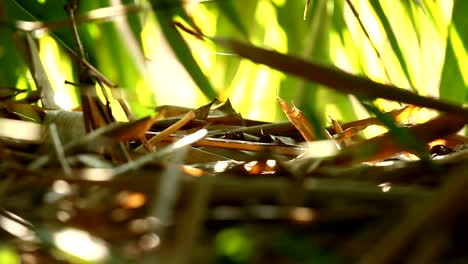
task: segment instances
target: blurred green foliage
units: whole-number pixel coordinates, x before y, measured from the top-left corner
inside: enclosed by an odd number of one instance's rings
[[[0,263],[9,264],[15,264],[20,263],[20,260],[15,249],[9,246],[2,245],[0,248]]]
[[[246,117],[265,120],[285,119],[276,102],[277,95],[293,103],[319,124],[324,125],[328,116],[343,120],[351,120],[368,114],[353,98],[269,69],[224,52],[221,48],[203,42],[173,26],[173,21],[183,22],[187,27],[198,29],[209,36],[227,36],[243,39],[251,43],[333,66],[386,83],[390,83],[413,90],[421,94],[438,97],[460,104],[467,101],[467,80],[464,62],[466,57],[467,25],[463,15],[464,1],[379,1],[311,0],[304,20],[304,1],[266,0],[248,0],[178,1],[134,1],[78,0],[78,17],[87,18],[78,28],[90,62],[119,87],[137,115],[150,114],[155,105],[167,104],[197,106],[217,96],[223,99],[230,98],[234,106]],[[67,1],[32,1],[17,0],[4,2],[0,10],[5,14],[0,42],[2,46],[0,61],[9,70],[1,71],[2,85],[15,86],[26,83],[30,88],[34,86],[24,64],[17,59],[20,51],[12,40],[14,34],[26,34],[16,26],[18,21],[64,22],[50,33],[55,42],[45,41],[44,34],[36,34],[42,50],[46,50],[48,45],[56,45],[59,52],[53,55],[41,53],[46,70],[52,64],[58,64],[75,49],[64,6]],[[76,78],[76,61],[68,59],[71,68],[61,67],[49,77],[57,90],[64,89],[64,79],[72,81]],[[118,5],[129,7],[138,6],[142,9],[120,13],[104,8]],[[76,99],[60,99],[70,103],[63,103],[64,107],[76,106]],[[98,19],[93,11],[107,12],[107,16]],[[384,103],[382,108],[393,108],[395,104]]]
[[[236,264],[249,263],[254,255],[255,249],[255,241],[251,238],[246,230],[239,228],[232,227],[234,228],[227,228],[220,231],[217,235],[215,241],[216,254],[218,259],[217,262],[220,263],[231,263]]]
[[[244,40],[254,44],[335,67],[385,83],[391,83],[422,94],[441,98],[459,104],[468,102],[468,51],[468,22],[464,13],[468,7],[468,1],[456,0],[437,1],[429,0],[403,0],[395,1],[373,0],[311,0],[305,19],[303,18],[305,1],[269,0],[214,0],[210,1],[144,0],[83,0],[78,2],[79,31],[89,62],[121,88],[112,90],[115,95],[122,93],[138,116],[151,114],[156,105],[169,104],[195,107],[210,101],[216,96],[223,100],[229,98],[235,107],[245,117],[270,121],[284,119],[276,100],[277,96],[292,102],[317,124],[324,126],[328,117],[348,121],[363,117],[368,114],[356,99],[247,61],[175,28],[172,21],[181,22],[188,27],[200,30],[208,36],[228,36]],[[33,34],[39,44],[42,61],[56,92],[56,100],[60,106],[70,109],[78,105],[75,88],[64,84],[65,80],[77,82],[77,64],[75,45],[64,7],[66,0],[9,0],[0,2],[0,89],[11,87],[36,89],[25,60],[25,51],[20,39],[23,34]],[[254,243],[243,230],[226,229],[217,236],[218,255],[235,263],[247,263],[255,247]],[[280,239],[279,250],[286,249],[295,259],[303,259],[302,253],[309,248],[293,247],[302,244],[287,236]],[[17,260],[13,251],[5,247],[0,249],[1,263]],[[336,263],[331,256],[317,252],[323,263]],[[123,14],[107,7],[142,7],[136,10],[129,8]],[[396,103],[378,102],[386,111]],[[55,22],[56,27],[45,33],[40,31]],[[46,23],[36,24],[33,31],[25,21]],[[98,19],[97,10],[105,16]]]

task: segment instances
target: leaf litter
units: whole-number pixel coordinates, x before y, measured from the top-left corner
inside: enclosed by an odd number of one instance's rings
[[[435,252],[418,259],[427,260],[440,256],[450,259],[466,259],[465,236],[450,239],[453,234],[467,232],[464,220],[468,215],[465,207],[467,179],[467,137],[456,134],[468,123],[467,109],[431,98],[420,96],[390,85],[379,84],[364,78],[229,39],[211,38],[214,42],[248,59],[362,98],[383,98],[409,103],[401,108],[385,113],[374,111],[375,117],[343,123],[331,117],[331,126],[323,128],[313,127],[302,112],[282,99],[277,98],[289,121],[271,123],[243,118],[230,103],[214,100],[196,109],[168,105],[156,107],[155,116],[135,120],[121,98],[120,103],[130,122],[115,122],[107,98],[103,102],[96,97],[95,84],[116,87],[88,62],[81,51],[74,55],[80,65],[79,91],[83,103],[81,111],[55,110],[49,99],[51,91],[33,42],[27,34],[28,48],[25,57],[34,62],[30,67],[40,94],[15,88],[2,89],[0,114],[1,196],[0,226],[22,254],[32,254],[40,262],[53,261],[57,249],[62,250],[64,231],[80,230],[97,241],[111,260],[128,261],[157,260],[163,263],[183,263],[197,257],[201,264],[217,256],[214,248],[203,254],[196,254],[202,247],[212,246],[218,228],[251,225],[250,232],[255,240],[255,254],[260,264],[270,260],[267,254],[291,256],[275,248],[274,243],[291,240],[323,255],[333,251],[333,263],[390,263],[418,258],[425,252]],[[407,120],[422,106],[444,112],[424,123],[413,124]],[[362,132],[371,126],[386,126],[390,131],[371,138],[363,137]],[[302,233],[307,239],[286,235],[283,230]],[[28,93],[25,101],[14,101],[16,93]],[[68,6],[70,20],[73,24],[73,6]],[[41,99],[44,107],[29,105]],[[436,243],[418,241],[441,241]]]
[[[2,107],[0,123],[2,151],[2,169],[5,179],[2,185],[3,208],[32,223],[27,228],[37,233],[41,225],[33,219],[53,221],[60,226],[75,226],[101,238],[111,244],[126,241],[131,244],[154,232],[166,243],[180,241],[182,234],[174,227],[183,225],[185,232],[197,233],[204,223],[226,223],[234,221],[268,222],[299,228],[324,224],[336,224],[354,220],[366,222],[378,221],[387,210],[374,207],[379,204],[401,209],[415,203],[434,201],[429,207],[429,213],[411,219],[419,207],[406,216],[401,214],[387,232],[400,232],[398,239],[382,234],[382,241],[374,245],[370,242],[380,238],[377,234],[360,242],[374,247],[378,252],[395,242],[401,248],[425,233],[423,228],[411,229],[411,221],[434,225],[456,220],[455,216],[462,208],[452,206],[449,202],[460,198],[459,185],[453,186],[452,179],[463,182],[467,161],[466,138],[456,134],[467,122],[466,118],[458,115],[444,114],[421,124],[406,123],[417,108],[410,105],[385,113],[403,130],[419,141],[432,156],[429,160],[419,159],[411,144],[400,144],[391,131],[368,139],[359,134],[368,127],[384,125],[380,119],[370,118],[344,123],[332,119],[330,127],[322,128],[323,133],[330,137],[326,140],[316,140],[305,115],[279,98],[279,102],[291,121],[271,123],[245,119],[235,111],[229,101],[219,103],[215,101],[196,109],[167,106],[157,108],[159,116],[121,123],[114,122],[87,133],[82,125],[83,113],[32,108],[25,112],[33,121],[23,121],[23,116],[16,115],[10,109],[17,103],[9,102],[10,107]],[[345,238],[343,245],[334,245],[341,258],[356,260],[362,258],[364,263],[378,259],[380,263],[402,256],[398,248],[384,260],[382,256],[367,252],[350,250],[352,237],[332,230],[331,234]],[[135,220],[145,224],[146,228],[135,231],[131,227]],[[273,210],[269,216],[262,215],[262,206],[270,206]],[[187,214],[196,220],[181,223],[180,217]],[[70,187],[65,191],[54,188],[59,183]],[[192,234],[192,247],[196,248],[198,235]],[[55,212],[57,216],[40,216],[43,211]],[[122,145],[129,157],[123,158],[119,149]],[[12,131],[29,131],[26,138]],[[340,201],[353,206],[346,209],[335,201]],[[37,186],[36,192],[24,191],[32,185]],[[438,154],[436,147],[444,146],[444,152]],[[301,210],[311,217],[296,215]],[[33,198],[37,191],[44,198]],[[154,249],[139,248],[144,253]],[[201,210],[195,212],[191,205]],[[370,226],[361,230],[373,230]],[[427,145],[436,140],[436,145]],[[438,200],[441,194],[445,200]],[[357,232],[355,239],[361,239]],[[6,182],[10,177],[15,180]]]

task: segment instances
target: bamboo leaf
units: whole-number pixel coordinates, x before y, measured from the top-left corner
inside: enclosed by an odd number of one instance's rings
[[[141,44],[141,40],[139,32],[139,21],[135,17],[131,20],[120,17],[109,22],[97,24],[92,24],[81,27],[80,35],[82,39],[90,60],[94,62],[102,73],[122,88],[135,113],[139,116],[149,114],[149,110],[141,107],[154,104],[153,91],[150,89],[149,80],[146,64]],[[86,1],[81,4],[81,11],[88,11],[97,10],[103,6],[100,3],[92,1]]]
[[[241,63],[239,59],[235,58],[229,54],[218,53],[215,58],[216,64],[213,68],[214,71],[212,81],[217,87],[231,87],[235,80],[236,75],[239,73]],[[216,1],[216,5],[210,5],[206,4],[207,8],[211,8],[212,12],[218,13],[216,21],[216,31],[213,35],[218,35],[233,36],[241,38],[245,38],[246,37],[224,12],[226,12],[218,5],[225,1]],[[246,0],[239,1],[229,3],[233,5],[236,10],[242,10],[242,16],[238,18],[242,20],[242,25],[256,25],[249,28],[249,33],[252,36],[258,36],[257,31],[256,33],[257,26],[255,22],[255,12],[258,2]],[[230,97],[229,93],[224,95],[222,93],[219,97],[223,98]]]
[[[468,73],[467,68],[468,50],[467,52],[468,42],[468,21],[464,12],[468,6],[468,1],[455,1],[453,9],[451,24],[449,26],[449,34],[447,39],[447,43],[444,64],[439,89],[440,97],[446,100],[456,103],[464,103],[468,101]]]
[[[23,61],[18,59],[20,52],[14,42],[12,36],[12,31],[3,27],[0,31],[0,46],[2,47],[3,51],[0,57],[0,63],[3,67],[7,66],[9,70],[0,70],[0,80],[2,80],[1,86],[7,87],[5,86],[14,87],[17,85],[17,81],[23,72],[27,71],[26,65]],[[4,96],[6,88],[2,88],[2,97]]]
[[[301,134],[306,141],[312,141],[316,139],[316,134],[315,136],[314,130],[315,130],[312,125],[307,119],[301,111],[294,106],[291,106],[287,104],[284,100],[279,97],[278,96],[278,101],[282,109],[287,116],[290,121],[296,128]]]
[[[154,119],[150,117],[144,117],[144,118],[137,120],[124,123],[116,128],[116,129],[103,134],[112,138],[118,141],[123,141],[136,140],[140,139],[144,137],[146,132],[150,129],[151,125],[154,123]]]
[[[408,64],[405,58],[401,47],[396,38],[395,33],[392,28],[390,24],[389,20],[382,7],[379,0],[370,0],[370,4],[376,13],[386,33],[391,46],[394,53],[397,58],[404,73],[413,90],[415,86],[410,73]]]
[[[181,4],[172,8],[166,9],[161,9],[157,8],[159,3],[154,0],[150,2],[155,13],[164,35],[176,56],[185,68],[199,88],[207,98],[212,99],[216,97],[217,93],[203,72],[193,56],[187,44],[173,24],[173,16],[178,12],[182,12]],[[176,5],[173,2],[172,5]]]
[[[224,0],[220,1],[216,1],[219,7],[220,11],[242,34],[247,40],[248,38],[248,31],[239,14],[234,3],[233,4],[233,0]]]
[[[325,64],[332,64],[330,45],[330,32],[334,32],[335,28],[332,22],[332,14],[331,9],[327,8],[327,0],[314,1],[309,7],[310,18],[303,22],[300,15],[294,16],[290,16],[291,10],[301,10],[305,2],[295,1],[288,1],[282,6],[278,8],[278,20],[288,36],[288,53],[308,58],[312,58]],[[309,117],[314,128],[318,128],[323,127],[326,121],[325,116],[320,114],[328,103],[335,103],[339,101],[340,105],[340,110],[346,108],[350,105],[348,99],[315,83],[308,83],[298,79],[293,76],[287,76],[281,84],[280,96],[284,98],[294,98],[294,103]],[[343,116],[355,113],[352,109],[347,109],[339,113]],[[315,132],[319,138],[323,135],[319,130]],[[299,22],[305,26],[298,26]],[[337,3],[335,6],[343,4]]]
[[[257,63],[264,64],[275,69],[298,76],[306,80],[319,83],[327,86],[342,93],[346,93],[353,94],[360,97],[372,99],[382,98],[435,109],[442,111],[451,112],[461,114],[468,114],[468,109],[447,102],[441,101],[428,97],[421,96],[397,87],[378,83],[366,78],[353,75],[341,70],[320,65],[316,63],[309,62],[300,58],[287,55],[257,47],[231,39],[225,38],[211,38],[215,43],[222,46],[243,57],[251,60]]]
[[[29,21],[41,21],[45,22],[56,21],[63,21],[67,19],[67,15],[63,8],[67,2],[66,0],[49,1],[45,1],[42,3],[39,1],[16,0],[12,1],[4,1],[8,4],[6,6],[8,13],[12,15],[8,19],[17,19]],[[63,45],[70,48],[74,46],[73,43],[73,37],[70,30],[67,28],[61,28],[54,31],[53,35],[56,39],[59,42]]]
[[[36,43],[32,37],[30,33],[25,36],[26,40],[26,44],[30,53],[24,55],[26,59],[28,64],[38,91],[40,91],[42,103],[45,108],[54,109],[59,109],[60,107],[55,104],[54,97],[54,91],[47,75],[44,67],[39,56],[39,50]]]

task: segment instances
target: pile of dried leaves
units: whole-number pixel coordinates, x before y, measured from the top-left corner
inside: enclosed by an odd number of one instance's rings
[[[81,239],[100,239],[101,257],[106,256],[109,262],[158,261],[162,263],[208,263],[216,260],[231,263],[266,263],[275,258],[275,263],[395,263],[399,261],[415,263],[467,261],[468,257],[465,250],[468,210],[465,190],[468,186],[466,137],[455,134],[468,122],[467,115],[445,114],[421,124],[409,124],[408,120],[418,107],[408,106],[371,118],[342,124],[332,119],[332,126],[316,131],[298,109],[278,99],[290,121],[274,123],[243,119],[227,101],[222,103],[214,101],[196,110],[164,105],[157,108],[158,116],[122,123],[116,122],[98,123],[97,110],[88,110],[88,128],[83,121],[83,113],[45,109],[15,102],[5,97],[2,105],[0,123],[1,146],[0,183],[2,239],[14,245],[25,263],[52,261],[76,262],[69,254],[79,254],[69,249]],[[234,227],[240,228],[245,236],[227,251],[219,244],[219,234]],[[370,139],[361,138],[360,132],[368,126],[395,124],[387,133]],[[99,100],[87,98],[98,105]]]
[[[0,88],[0,235],[5,244],[0,246],[0,256],[4,257],[4,247],[14,250],[24,263],[82,263],[87,262],[132,263],[136,262],[161,263],[369,263],[466,263],[468,258],[465,248],[468,213],[465,190],[468,186],[468,154],[466,137],[455,134],[468,123],[468,109],[432,98],[422,96],[394,86],[375,82],[340,70],[230,39],[204,36],[200,30],[189,29],[167,16],[167,28],[173,24],[189,33],[247,59],[354,96],[363,101],[381,98],[406,103],[405,107],[383,114],[370,104],[366,107],[377,117],[345,123],[332,120],[332,126],[325,128],[313,127],[299,110],[279,98],[279,103],[290,121],[270,123],[242,118],[228,102],[214,101],[195,110],[172,106],[158,106],[155,117],[135,119],[123,100],[117,99],[130,122],[115,122],[106,91],[117,87],[89,63],[79,35],[76,16],[77,1],[69,1],[66,7],[76,51],[67,51],[78,67],[78,83],[68,83],[78,87],[82,109],[75,111],[55,110],[54,92],[40,58],[32,29],[15,22],[16,37],[37,88],[18,101],[16,95],[27,91],[4,87]],[[442,113],[426,123],[413,124],[407,120],[421,107],[438,110]],[[371,139],[362,138],[361,132],[370,126],[385,126],[389,131]],[[174,27],[165,33],[183,40]],[[104,99],[96,96],[99,85]]]

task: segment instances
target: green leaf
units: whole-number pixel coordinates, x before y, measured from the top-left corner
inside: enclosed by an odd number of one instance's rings
[[[19,78],[23,76],[27,70],[26,65],[23,61],[19,60],[20,54],[15,43],[12,37],[13,33],[10,29],[4,28],[0,28],[0,50],[1,48],[0,57],[0,64],[3,68],[8,64],[8,70],[0,70],[0,80],[2,80],[1,85],[6,86],[15,87]]]
[[[219,7],[221,15],[222,14],[239,30],[246,39],[248,39],[248,31],[243,22],[240,15],[239,14],[233,1],[234,0],[223,0],[221,1],[216,1],[216,2]]]
[[[37,44],[34,40],[31,34],[27,33],[25,37],[26,46],[28,47],[28,52],[24,56],[27,63],[31,72],[38,91],[40,91],[41,95],[41,99],[44,107],[51,109],[59,109],[60,107],[55,104],[54,97],[54,91],[45,70],[39,55],[39,50]]]
[[[331,64],[329,33],[333,30],[330,10],[327,6],[327,0],[319,0],[310,5],[306,21],[303,21],[303,17],[300,12],[288,19],[281,19],[283,22],[283,28],[287,33],[291,32],[292,39],[288,38],[288,50],[290,54],[294,54],[306,58],[311,58],[325,64]],[[300,80],[294,85],[297,80],[288,76],[282,84],[281,95],[284,98],[294,98],[294,104],[306,114],[309,118],[316,131],[316,135],[321,136],[322,132],[318,130],[326,124],[326,117],[322,114],[324,110],[323,106],[330,102],[335,97],[336,93],[328,91],[318,83],[311,83]],[[287,16],[291,9],[302,10],[304,2],[288,1],[281,9],[281,16]],[[306,26],[299,30],[294,26],[301,22]]]
[[[454,3],[452,17],[452,21],[449,27],[445,57],[440,84],[440,97],[451,102],[458,103],[464,103],[468,101],[468,53],[467,49],[468,45],[468,21],[465,14],[468,7],[468,2],[459,0]]]
[[[234,40],[225,38],[211,38],[215,43],[224,47],[234,52],[243,57],[258,63],[264,64],[280,71],[298,76],[306,80],[319,83],[342,93],[346,93],[353,94],[359,97],[373,99],[380,98],[407,103],[453,113],[462,114],[468,114],[468,108],[462,108],[462,107],[428,97],[421,96],[397,87],[375,82],[369,79],[362,77],[353,75],[341,70],[324,66],[319,64],[310,62],[299,58],[260,48]]]
[[[245,38],[246,37],[239,28],[225,12],[233,13],[237,13],[236,10],[240,10],[242,7],[242,16],[240,17],[242,25],[255,25],[255,27],[249,27],[249,33],[253,35],[258,35],[256,31],[257,26],[255,23],[255,12],[258,3],[257,1],[241,0],[234,1],[228,0],[231,1],[228,5],[232,5],[233,10],[226,10],[229,8],[224,6],[223,1],[209,2],[205,3],[206,7],[214,13],[217,14],[215,35],[233,36],[241,38]],[[215,56],[216,65],[212,74],[212,80],[216,85],[218,87],[230,87],[234,81],[234,80],[240,69],[240,60],[229,55],[220,53]]]
[[[158,8],[159,2],[154,0],[150,2],[155,13],[164,35],[179,61],[185,68],[199,88],[207,98],[212,99],[216,97],[217,93],[203,72],[193,56],[189,47],[177,29],[173,25],[173,21],[174,15],[181,12],[185,14],[181,5],[182,4],[166,3],[174,6],[162,9]]]
[[[412,134],[406,129],[398,126],[393,119],[390,114],[387,114],[380,111],[377,106],[370,103],[363,103],[363,105],[369,112],[373,114],[389,129],[389,133],[392,135],[395,140],[395,142],[404,148],[411,151],[415,154],[420,158],[424,160],[429,161],[427,149],[423,141],[416,137]]]
[[[154,104],[154,97],[153,92],[148,83],[149,83],[146,63],[142,49],[140,34],[141,26],[137,17],[133,17],[133,20],[125,19],[121,19],[113,20],[102,23],[93,23],[80,26],[80,35],[90,61],[108,78],[118,85],[124,92],[127,100],[130,104],[134,113],[138,116],[144,116],[150,114],[150,110],[146,107]],[[99,1],[83,1],[79,9],[83,12],[109,6],[111,3],[107,0]]]
[[[382,7],[379,0],[370,0],[369,2],[376,13],[386,33],[394,54],[397,58],[404,73],[413,91],[415,86],[410,73],[408,64],[405,58],[399,43],[398,42],[395,33],[392,28],[390,24],[389,20]]]
[[[44,1],[42,4],[40,1],[20,0],[15,0],[13,1],[7,1],[7,10],[10,15],[9,19],[16,19],[30,21],[42,21],[46,22],[57,21],[61,21],[67,19],[67,15],[64,8],[67,2],[66,0],[49,1]],[[73,37],[68,27],[64,27],[53,32],[53,35],[61,44],[70,48],[74,47],[73,41]]]

